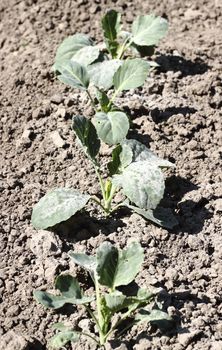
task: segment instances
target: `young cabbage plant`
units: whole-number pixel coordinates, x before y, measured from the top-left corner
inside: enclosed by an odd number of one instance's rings
[[[62,275],[58,276],[55,283],[55,288],[61,293],[56,295],[42,291],[34,291],[34,298],[45,307],[55,309],[60,309],[66,304],[72,304],[85,307],[86,311],[95,324],[96,330],[95,334],[83,331],[74,329],[61,323],[54,324],[54,328],[59,332],[50,339],[50,347],[57,349],[63,348],[66,344],[76,342],[82,337],[93,339],[100,349],[114,335],[118,337],[132,326],[144,322],[154,324],[158,326],[162,323],[171,323],[172,320],[167,313],[158,308],[154,303],[150,303],[155,300],[157,293],[148,291],[147,289],[139,288],[135,296],[129,296],[118,290],[119,287],[127,285],[133,281],[140,270],[144,259],[143,249],[138,242],[133,242],[122,250],[118,249],[109,242],[103,242],[98,249],[95,256],[91,256],[81,253],[70,252],[69,255],[74,262],[89,272],[95,287],[95,294],[89,296],[82,291],[76,278],[69,275]],[[124,329],[120,330],[123,320],[126,325]],[[119,319],[113,317],[117,314]]]
[[[113,59],[120,59],[124,58],[127,54],[129,50],[136,52],[141,56],[150,56],[154,53],[155,47],[164,36],[165,36],[168,29],[168,23],[166,19],[156,16],[152,14],[148,15],[140,15],[134,20],[132,25],[131,32],[127,32],[122,30],[121,21],[121,14],[114,10],[110,10],[102,17],[102,25],[103,33],[107,50],[110,54]]]
[[[99,46],[95,45],[94,41],[86,35],[78,33],[65,39],[60,45],[57,50],[53,67],[61,81],[72,86],[86,91],[95,109],[99,109],[105,112],[110,111],[113,106],[115,98],[121,91],[135,88],[144,84],[150,66],[157,66],[157,64],[143,60],[134,55],[135,51],[141,56],[150,56],[153,52],[160,39],[165,36],[168,26],[168,22],[163,18],[152,15],[138,16],[134,21],[132,25],[132,33],[122,31],[120,23],[121,16],[116,10],[110,10],[102,17],[102,28],[105,40],[106,49],[100,50]],[[114,87],[114,95],[109,102],[105,92],[112,87]],[[95,87],[99,96],[102,94],[102,100],[96,96],[92,97],[90,90],[91,85]],[[130,51],[132,55],[127,55]]]
[[[88,194],[83,194],[75,189],[67,188],[59,188],[51,191],[41,198],[39,202],[34,206],[31,220],[35,228],[46,229],[54,226],[59,223],[68,219],[86,206],[89,201],[94,201],[104,211],[105,215],[109,215],[120,207],[126,207],[159,225],[171,228],[178,223],[167,208],[156,208],[164,195],[165,183],[162,168],[175,167],[171,162],[162,159],[153,154],[145,145],[135,140],[125,139],[128,128],[128,120],[126,116],[120,116],[121,112],[109,112],[106,114],[101,112],[96,114],[94,118],[94,124],[88,119],[82,116],[77,116],[73,117],[73,128],[78,142],[93,166],[99,182],[101,190],[101,196],[91,196]],[[104,179],[102,174],[99,156],[99,152],[101,144],[101,140],[110,145],[115,145],[112,151],[112,158],[107,164],[109,176]],[[126,199],[119,203],[115,203],[115,195],[121,190]]]

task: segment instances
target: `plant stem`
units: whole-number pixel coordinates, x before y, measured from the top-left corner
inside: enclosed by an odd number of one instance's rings
[[[96,277],[95,276],[95,281],[96,299],[97,309],[98,315],[99,331],[100,345],[104,345],[105,341],[105,337],[103,333],[103,317],[101,309],[101,300],[100,295],[99,284]]]
[[[127,43],[129,39],[129,37],[127,37],[124,41],[118,54],[117,59],[121,59],[123,56],[125,52],[128,47]],[[131,40],[130,43],[131,45]]]
[[[108,108],[110,108],[115,99],[119,92],[119,90],[115,90],[115,91],[111,99],[110,100],[109,105],[108,103]]]
[[[95,322],[99,330],[100,330],[100,327],[98,319],[96,318],[93,312],[90,308],[89,306],[85,305],[84,305],[87,311]]]
[[[125,313],[124,313],[120,320],[115,323],[114,325],[106,335],[105,337],[105,341],[106,341],[108,337],[112,334],[119,325],[120,324],[128,317],[130,316],[131,312],[131,310],[129,310]]]
[[[86,92],[88,96],[95,111],[97,110],[96,107],[95,103],[94,102],[93,98],[88,89],[87,88]]]
[[[101,189],[104,202],[106,201],[106,195],[105,186],[102,178],[100,174],[99,169],[95,164],[94,167],[96,173],[99,180]]]
[[[124,206],[125,205],[124,202],[122,202],[120,203],[114,207],[112,208],[111,212],[113,212],[119,208],[120,207]]]
[[[101,202],[97,197],[91,197],[92,200],[98,205],[106,212],[106,209]]]
[[[131,39],[129,42],[124,45],[124,49],[120,57],[121,60],[125,52],[130,46],[132,44],[133,40]]]
[[[93,340],[100,346],[100,342],[93,336],[92,336],[89,334],[85,332],[75,331],[75,333],[86,336],[87,337],[92,339]]]
[[[111,208],[111,203],[116,191],[116,187],[112,185],[109,197],[110,198],[106,199],[105,203],[105,207],[108,213],[110,213],[112,211]]]

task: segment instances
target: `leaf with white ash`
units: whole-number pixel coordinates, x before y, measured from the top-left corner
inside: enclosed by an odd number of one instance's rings
[[[38,229],[46,229],[52,227],[61,222],[68,220],[72,216],[78,211],[84,208],[91,196],[87,194],[83,194],[76,190],[68,188],[58,188],[49,192],[43,197],[39,201],[34,207],[32,214],[31,221],[34,227]]]
[[[102,62],[95,63],[89,66],[88,67],[88,72],[90,77],[90,81],[97,87],[101,89],[107,90],[111,88],[113,85],[113,78],[115,73],[118,69],[121,66],[122,62],[121,60],[114,59],[112,60],[105,60]]]
[[[123,163],[125,167],[131,163],[133,162],[144,161],[148,161],[161,168],[175,167],[175,164],[174,164],[167,160],[160,158],[157,156],[149,149],[143,144],[136,140],[130,139],[126,139],[121,143],[122,149],[122,151],[120,155],[121,163]]]
[[[155,209],[159,203],[163,196],[165,187],[164,177],[162,172],[160,168],[156,166],[152,163],[148,161],[140,161],[129,164],[129,166],[124,169],[122,173],[114,176],[112,181],[114,185],[122,189],[125,196],[133,203],[137,206],[142,209]]]

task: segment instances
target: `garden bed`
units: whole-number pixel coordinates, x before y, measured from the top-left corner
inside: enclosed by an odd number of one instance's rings
[[[122,248],[133,239],[139,240],[145,250],[145,262],[136,282],[140,285],[152,288],[163,288],[162,299],[164,307],[174,318],[176,323],[173,330],[162,333],[146,326],[135,328],[125,334],[121,342],[110,342],[110,349],[157,350],[218,350],[222,348],[221,295],[222,254],[221,231],[222,192],[221,176],[222,42],[221,18],[222,8],[220,1],[207,0],[185,1],[118,1],[7,0],[2,0],[0,6],[0,51],[1,69],[0,90],[1,166],[0,281],[0,339],[1,349],[46,349],[46,343],[52,334],[51,326],[53,322],[67,320],[68,308],[61,314],[45,310],[33,300],[33,290],[43,288],[52,289],[55,276],[60,272],[70,271],[84,281],[87,277],[71,263],[67,253],[70,249],[80,252],[94,253],[99,244],[107,240]],[[30,224],[32,207],[49,189],[61,186],[75,187],[84,193],[90,189],[90,194],[96,194],[98,190],[94,172],[81,150],[73,141],[73,133],[70,128],[72,115],[79,114],[91,115],[92,111],[84,94],[59,83],[51,70],[56,48],[63,38],[77,32],[82,32],[101,40],[100,20],[102,13],[109,7],[119,9],[129,27],[135,15],[153,12],[168,18],[170,27],[167,37],[161,42],[154,57],[161,66],[150,74],[143,88],[123,93],[118,102],[131,114],[133,125],[130,136],[146,144],[158,155],[175,163],[177,168],[166,173],[166,188],[163,205],[174,209],[180,226],[170,231],[156,226],[137,215],[122,211],[107,220],[91,205],[88,214],[78,215],[66,225],[61,225],[56,233],[37,232]],[[91,328],[85,314],[74,309],[69,319],[76,326]],[[93,343],[83,342],[72,349],[93,349]],[[103,147],[103,158],[107,158],[107,148]]]

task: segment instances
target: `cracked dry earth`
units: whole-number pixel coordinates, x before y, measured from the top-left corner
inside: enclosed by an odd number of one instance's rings
[[[101,242],[108,240],[123,248],[132,239],[140,240],[145,252],[145,263],[135,282],[142,286],[163,288],[163,306],[175,319],[175,329],[164,333],[143,325],[126,333],[121,342],[111,341],[106,349],[161,350],[222,350],[222,266],[221,213],[222,209],[221,162],[222,52],[222,4],[220,0],[152,0],[148,1],[64,0],[0,0],[0,101],[1,159],[0,188],[1,192],[0,257],[0,350],[47,349],[47,342],[52,334],[51,326],[53,322],[69,319],[71,323],[83,329],[93,328],[83,311],[66,309],[61,313],[47,311],[33,300],[32,291],[38,288],[52,289],[55,276],[61,271],[70,271],[84,281],[87,277],[69,261],[67,252],[71,249],[93,253]],[[154,58],[161,66],[150,74],[143,88],[123,94],[117,101],[132,117],[134,125],[129,135],[143,142],[159,155],[176,163],[176,170],[166,174],[166,190],[163,205],[175,210],[179,223],[175,230],[170,231],[157,227],[135,214],[119,212],[118,216],[104,220],[94,207],[89,207],[88,214],[77,215],[71,227],[62,225],[57,233],[34,230],[30,223],[32,207],[49,189],[58,186],[72,186],[95,195],[98,189],[93,171],[80,149],[75,145],[70,127],[71,116],[78,113],[91,114],[84,94],[70,89],[56,80],[51,71],[56,48],[64,37],[79,31],[88,34],[101,41],[100,19],[104,9],[115,8],[122,12],[125,22],[129,27],[135,15],[153,12],[168,18],[170,25],[168,35],[160,44]],[[76,346],[72,349],[95,349],[94,344],[85,341]],[[107,158],[107,150],[103,149],[103,159]]]

